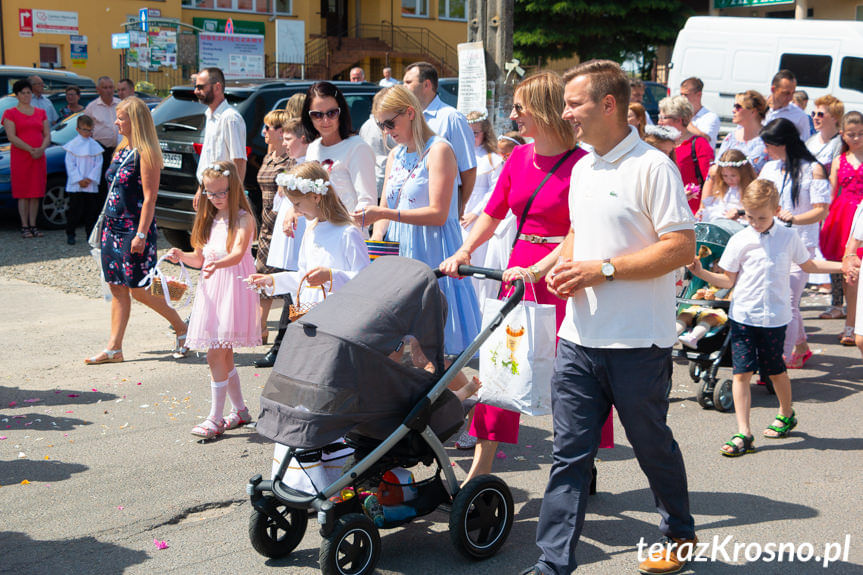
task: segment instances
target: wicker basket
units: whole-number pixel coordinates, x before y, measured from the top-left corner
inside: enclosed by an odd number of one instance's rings
[[[300,297],[304,283],[306,283],[310,272],[302,277],[298,286],[297,294],[295,300],[296,303],[289,305],[289,320],[292,322],[296,321],[302,317],[320,302],[312,302],[302,303]],[[332,291],[332,279],[328,283],[328,289],[324,289],[324,285],[320,287],[325,301],[328,291]]]
[[[181,300],[188,288],[187,284],[177,280],[178,279],[172,277],[170,278],[165,278],[168,288],[168,295],[170,300],[176,302]],[[163,286],[160,277],[153,278],[151,285],[150,290],[153,295],[160,296],[164,296]]]

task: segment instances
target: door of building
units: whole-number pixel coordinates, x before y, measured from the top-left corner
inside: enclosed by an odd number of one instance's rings
[[[348,21],[347,0],[321,0],[321,12],[322,16],[326,21],[326,36],[347,36],[348,30]]]

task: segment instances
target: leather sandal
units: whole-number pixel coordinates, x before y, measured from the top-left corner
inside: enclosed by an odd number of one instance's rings
[[[239,411],[232,410],[223,420],[225,430],[230,430],[249,423],[251,422],[251,416],[247,407]]]
[[[748,437],[740,433],[738,433],[733,435],[731,439],[723,444],[723,446],[731,446],[730,450],[720,448],[720,453],[727,457],[738,457],[755,451],[754,442],[754,436],[750,435]],[[734,442],[735,437],[742,440],[742,446]]]
[[[856,344],[854,329],[854,326],[845,326],[844,330],[840,337],[840,344],[844,346],[855,346]]]
[[[774,419],[783,423],[783,426],[776,426],[772,424],[767,427],[763,435],[764,437],[772,439],[779,439],[786,438],[797,425],[798,422],[796,417],[796,413],[792,409],[792,415],[789,417],[784,417],[781,413],[776,415]],[[776,435],[767,434],[767,430],[776,432]]]
[[[112,350],[104,349],[101,353],[84,360],[85,364],[90,365],[96,365],[110,363],[120,363],[124,361],[121,349]],[[103,353],[105,357],[102,357]]]
[[[186,357],[190,349],[184,345],[187,337],[186,333],[185,335],[175,337],[175,346],[172,352],[172,359],[181,359]]]
[[[21,237],[24,238],[33,238],[34,236],[30,228],[28,227],[22,226],[21,229]]]
[[[841,306],[829,306],[826,310],[819,315],[819,319],[843,319],[846,317],[846,313]]]
[[[44,234],[37,227],[33,226],[30,227],[30,232],[34,238],[39,238],[44,237]]]
[[[224,433],[225,427],[224,420],[217,422],[207,417],[201,424],[194,426],[191,432],[194,435],[207,439],[219,436]],[[207,425],[208,422],[213,425]]]

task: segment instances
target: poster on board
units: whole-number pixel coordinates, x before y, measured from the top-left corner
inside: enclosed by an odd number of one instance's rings
[[[239,34],[201,33],[199,37],[199,69],[210,67],[218,67],[222,69],[226,78],[265,78],[265,51],[264,36]]]
[[[297,63],[301,64],[305,62],[305,22],[302,20],[294,20],[280,19],[276,21],[276,59],[277,63]]]
[[[461,43],[457,45],[459,68],[459,81],[457,109],[465,115],[474,111],[487,112],[487,94],[485,56],[483,42],[473,42],[471,43]]]

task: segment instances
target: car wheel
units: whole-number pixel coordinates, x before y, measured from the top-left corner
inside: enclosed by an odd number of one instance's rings
[[[49,229],[56,229],[63,228],[66,224],[69,199],[65,191],[66,180],[63,176],[49,178],[43,200],[42,198],[39,222],[39,226]]]
[[[168,228],[161,228],[162,233],[170,245],[184,251],[191,251],[190,235],[187,231]]]

